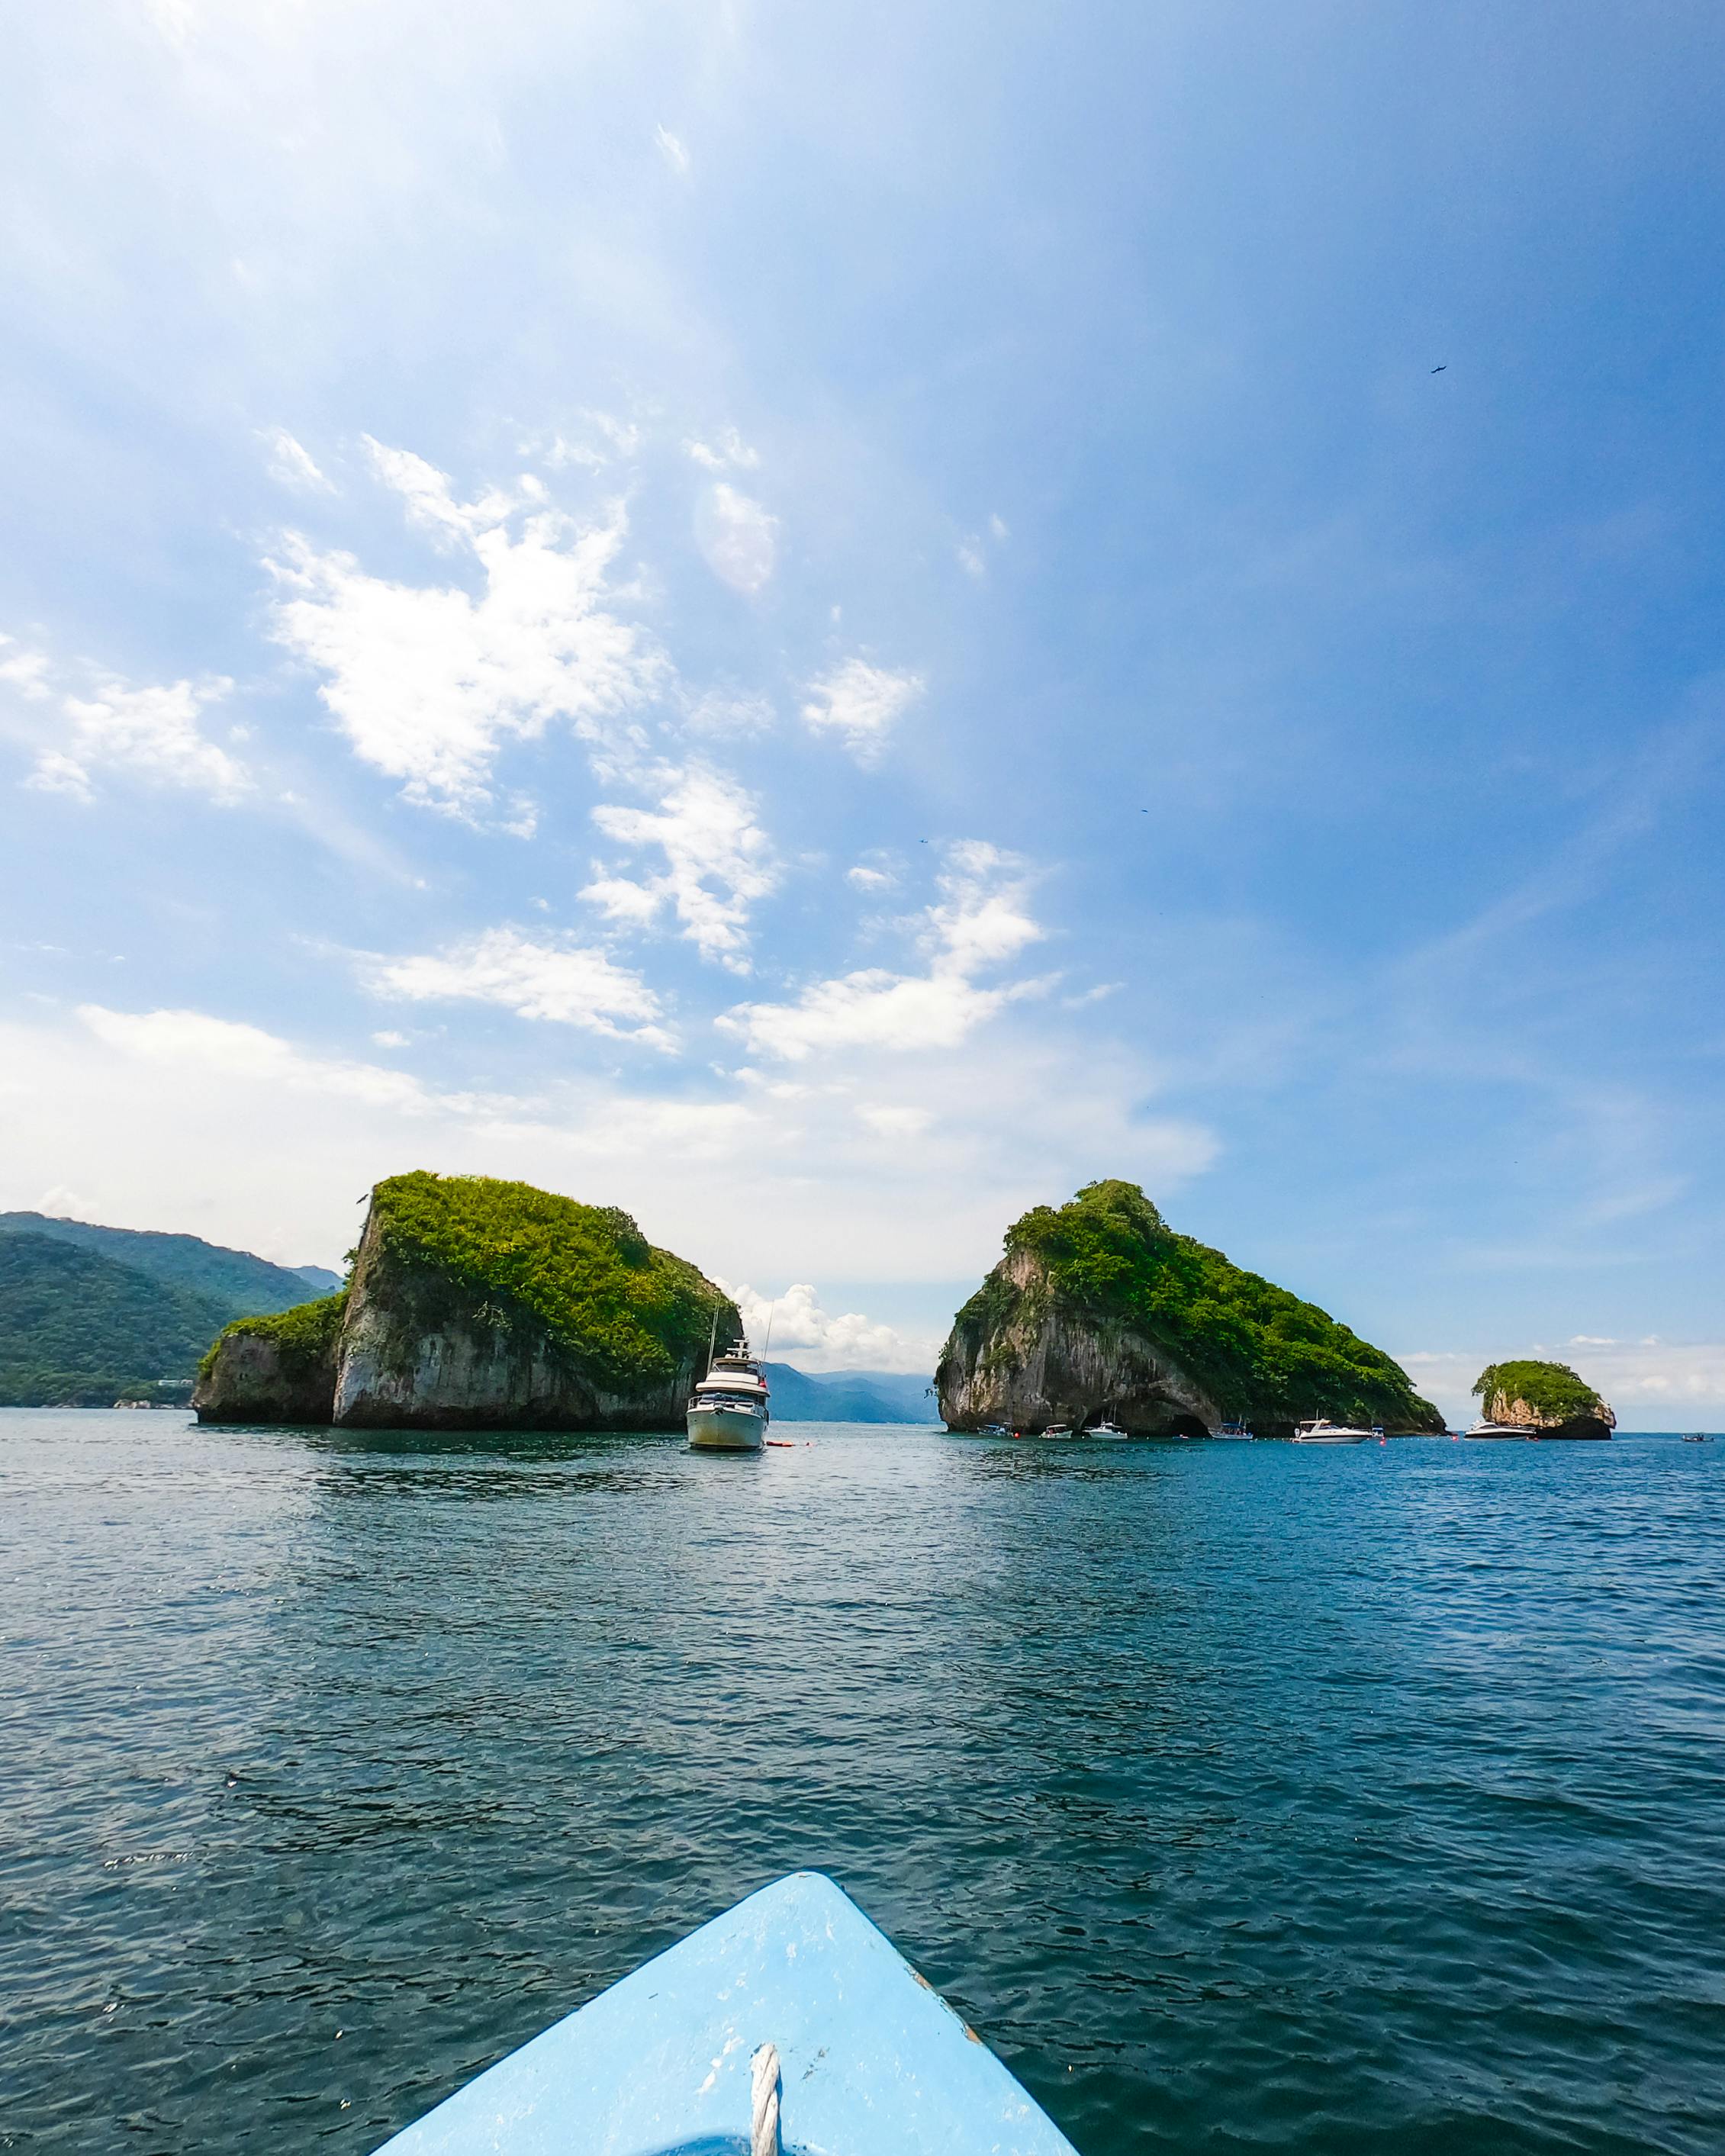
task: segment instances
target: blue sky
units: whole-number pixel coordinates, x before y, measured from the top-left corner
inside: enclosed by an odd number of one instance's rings
[[[1725,23],[1715,8],[764,6],[100,0],[28,13],[5,83],[0,620],[0,1201],[201,1233],[296,1261],[337,1260],[375,1178],[413,1165],[518,1175],[634,1212],[651,1235],[765,1299],[798,1287],[775,1341],[807,1364],[921,1367],[1018,1211],[1106,1173],[1140,1180],[1172,1219],[1396,1352],[1453,1414],[1483,1360],[1561,1352],[1645,1427],[1722,1413],[1720,957]]]

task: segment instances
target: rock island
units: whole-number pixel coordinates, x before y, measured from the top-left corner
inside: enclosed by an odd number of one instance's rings
[[[1034,1433],[1057,1423],[1078,1428],[1105,1413],[1132,1435],[1203,1435],[1239,1416],[1261,1436],[1291,1436],[1299,1419],[1317,1415],[1376,1423],[1396,1431],[1441,1431],[1444,1419],[1416,1394],[1399,1365],[1314,1306],[1231,1263],[1220,1253],[1170,1229],[1139,1187],[1108,1179],[1088,1185],[1064,1207],[1035,1206],[1006,1231],[1005,1255],[957,1316],[936,1375],[942,1414],[950,1429],[972,1431],[992,1424]]]
[[[740,1326],[735,1306],[690,1262],[650,1245],[627,1213],[587,1205],[517,1182],[416,1172],[386,1179],[374,1188],[348,1286],[336,1294],[275,1315],[237,1320],[224,1330],[202,1364],[193,1403],[202,1422],[285,1422],[405,1428],[681,1429],[690,1387],[704,1369],[715,1322],[726,1338]]]

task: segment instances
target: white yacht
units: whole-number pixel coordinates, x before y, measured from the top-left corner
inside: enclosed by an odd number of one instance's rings
[[[1463,1435],[1470,1440],[1530,1440],[1535,1434],[1532,1430],[1517,1426],[1500,1424],[1488,1420],[1482,1420],[1466,1430]]]
[[[691,1449],[757,1452],[762,1449],[769,1417],[769,1388],[745,1340],[711,1360],[707,1375],[696,1384],[688,1404],[686,1419],[688,1443]]]
[[[1333,1423],[1326,1418],[1320,1417],[1299,1423],[1292,1442],[1298,1444],[1351,1445],[1368,1442],[1373,1433],[1366,1428]]]
[[[1105,1414],[1101,1419],[1090,1427],[1084,1434],[1091,1437],[1117,1440],[1128,1439],[1130,1433],[1115,1423]]]
[[[1047,1426],[1040,1435],[1045,1439],[1070,1439],[1078,1435],[1069,1424],[1062,1423],[1054,1423]]]

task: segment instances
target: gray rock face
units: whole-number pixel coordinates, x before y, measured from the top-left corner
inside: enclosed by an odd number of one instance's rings
[[[213,1366],[199,1375],[191,1403],[201,1423],[327,1424],[332,1420],[336,1374],[333,1355],[312,1362],[284,1353],[279,1342],[269,1337],[241,1330],[223,1335]]]
[[[1521,1398],[1512,1398],[1500,1389],[1485,1404],[1486,1419],[1503,1426],[1525,1428],[1547,1438],[1572,1440],[1597,1440],[1608,1438],[1616,1426],[1614,1409],[1602,1399],[1595,1400],[1595,1414],[1564,1416],[1543,1412]]]
[[[441,1278],[393,1265],[367,1233],[361,1249],[334,1378],[333,1419],[339,1424],[376,1427],[680,1430],[696,1373],[691,1363],[649,1396],[619,1397],[587,1383],[528,1315],[469,1296],[452,1308],[449,1285]]]
[[[941,1413],[949,1428],[973,1431],[990,1422],[1033,1432],[1060,1421],[1079,1427],[1106,1413],[1134,1434],[1204,1434],[1225,1420],[1225,1412],[1172,1359],[1163,1347],[1125,1327],[1079,1322],[1050,1306],[1040,1260],[1031,1252],[1011,1252],[993,1276],[1016,1291],[1014,1312],[999,1329],[962,1320],[957,1324],[936,1377]]]
[[[681,1430],[692,1384],[706,1368],[706,1340],[668,1372],[627,1394],[608,1391],[584,1372],[542,1321],[515,1298],[470,1287],[435,1265],[391,1255],[374,1209],[363,1232],[346,1302],[305,1306],[321,1319],[285,1346],[272,1332],[300,1315],[238,1325],[224,1333],[193,1399],[201,1421],[233,1423],[304,1422],[382,1428],[458,1429]]]

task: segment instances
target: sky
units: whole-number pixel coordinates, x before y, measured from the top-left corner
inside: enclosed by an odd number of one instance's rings
[[[0,1204],[201,1235],[293,1263],[340,1264],[375,1179],[413,1167],[511,1176],[610,1205],[727,1284],[804,1367],[924,1369],[1018,1214],[1106,1175],[1141,1183],[1172,1223],[1316,1302],[1399,1358],[1454,1419],[1483,1363],[1551,1353],[1601,1386],[1630,1428],[1725,1419],[1725,969],[1719,938],[1725,802],[1725,18],[1715,5],[1086,4],[522,0],[96,0],[20,13],[0,90]]]

